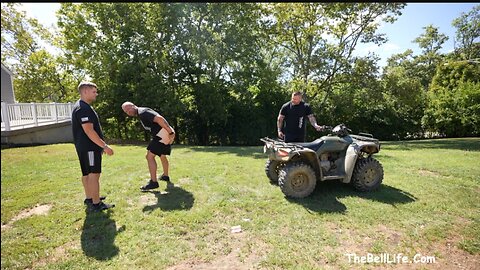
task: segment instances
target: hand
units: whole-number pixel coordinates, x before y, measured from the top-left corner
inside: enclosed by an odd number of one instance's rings
[[[324,129],[324,126],[320,126],[317,124],[315,124],[315,129],[320,132],[321,131],[325,130]]]
[[[175,133],[170,135],[169,136],[169,140],[170,138],[169,143],[169,144],[173,144],[175,137]]]
[[[111,149],[109,145],[106,145],[103,149],[104,153],[105,153],[110,156],[114,154],[114,152],[112,148]]]
[[[278,131],[278,136],[280,139],[284,139],[284,133],[282,131]]]

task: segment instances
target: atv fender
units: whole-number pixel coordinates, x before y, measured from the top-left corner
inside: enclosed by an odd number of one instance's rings
[[[360,152],[360,147],[356,144],[352,144],[347,148],[344,165],[345,171],[346,174],[342,180],[343,183],[349,183],[355,167],[356,161]]]
[[[299,155],[298,154],[294,156],[291,160],[294,161],[302,161],[306,163],[311,165],[315,172],[317,177],[317,179],[322,179],[322,172],[319,159],[315,151],[314,151],[310,149],[306,148],[301,151]]]
[[[366,154],[371,155],[378,152],[379,151],[378,146],[374,143],[373,143],[368,142],[359,144],[355,143],[352,143],[347,149],[345,159],[345,165],[344,163],[345,171],[346,175],[345,176],[342,180],[343,183],[349,183],[351,180],[358,156],[363,152],[368,153]]]

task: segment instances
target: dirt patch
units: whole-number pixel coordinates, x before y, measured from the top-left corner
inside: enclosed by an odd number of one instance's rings
[[[437,172],[432,171],[424,169],[420,169],[419,171],[418,169],[418,173],[422,176],[433,177],[441,177],[442,175]]]
[[[14,222],[15,222],[22,219],[27,218],[34,215],[47,215],[50,210],[52,207],[52,205],[39,205],[37,204],[34,208],[30,209],[26,209],[22,211],[16,216],[6,224],[1,226],[2,230],[10,228]]]
[[[158,200],[154,193],[148,193],[148,194],[140,196],[139,200],[140,204],[141,205],[145,206],[150,205],[154,205],[158,203]]]
[[[40,267],[44,267],[49,264],[58,262],[68,257],[68,254],[69,250],[80,249],[81,249],[80,243],[77,241],[74,241],[66,243],[64,245],[57,247],[52,251],[48,253],[47,252],[47,257],[41,259],[33,263],[33,265],[32,269],[35,269]]]
[[[231,233],[229,228],[224,230],[231,234],[230,244],[231,251],[229,254],[221,256],[217,256],[213,261],[207,262],[191,259],[179,263],[171,267],[167,268],[167,270],[177,270],[190,269],[207,270],[214,269],[219,270],[223,269],[227,270],[232,269],[240,270],[255,269],[259,269],[259,265],[261,261],[266,255],[269,250],[267,244],[261,243],[257,240],[251,238],[248,232],[243,231],[239,233]]]
[[[177,181],[181,184],[188,184],[192,182],[190,178],[181,178]]]
[[[394,230],[384,225],[380,225],[374,228],[375,234],[373,238],[351,230],[345,230],[333,223],[328,223],[327,228],[331,230],[337,237],[339,245],[328,250],[331,253],[343,254],[352,253],[358,256],[366,256],[370,253],[379,256],[383,253],[388,255],[390,262],[386,263],[370,264],[350,263],[347,256],[343,257],[341,255],[337,263],[340,265],[351,267],[359,267],[362,269],[398,269],[402,270],[419,269],[431,269],[435,270],[452,269],[460,269],[469,270],[480,269],[480,254],[471,254],[459,248],[459,244],[462,240],[461,235],[452,235],[445,240],[432,243],[427,246],[422,246],[415,243],[409,248],[405,249],[404,244],[406,236],[403,232]],[[393,263],[392,261],[396,255],[406,256],[412,263]],[[378,239],[383,245],[378,253],[371,250],[373,246]],[[410,238],[407,242],[411,242]]]

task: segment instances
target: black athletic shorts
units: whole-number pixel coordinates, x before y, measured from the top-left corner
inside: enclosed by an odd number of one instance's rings
[[[166,145],[160,142],[158,138],[153,138],[155,139],[152,139],[147,148],[147,150],[148,150],[154,154],[159,156],[164,155],[170,155],[171,153],[171,145]]]
[[[83,177],[91,173],[101,173],[102,153],[101,151],[86,151],[84,152],[77,152],[79,159],[82,173]]]

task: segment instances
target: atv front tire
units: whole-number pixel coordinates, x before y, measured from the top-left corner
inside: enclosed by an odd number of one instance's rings
[[[381,185],[384,175],[383,168],[379,161],[371,157],[366,158],[358,159],[353,173],[351,181],[355,189],[362,191],[372,191],[376,189]]]
[[[285,163],[274,160],[270,160],[270,159],[266,161],[265,168],[265,172],[270,181],[270,183],[274,185],[278,185],[278,178],[279,170],[285,165],[283,164]]]
[[[282,191],[287,197],[296,198],[303,198],[308,196],[314,191],[316,184],[316,176],[315,172],[311,166],[305,163],[301,162],[297,162],[288,164],[279,171],[279,185]]]

